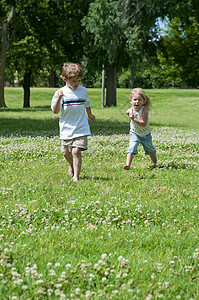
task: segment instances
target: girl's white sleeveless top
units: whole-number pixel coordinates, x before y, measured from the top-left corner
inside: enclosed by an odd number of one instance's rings
[[[131,119],[130,126],[130,131],[134,132],[135,133],[138,135],[143,137],[150,133],[150,126],[148,120],[147,121],[147,125],[145,126],[141,126],[136,123],[132,120]],[[143,105],[142,107],[139,111],[138,113],[137,111],[136,118],[138,119],[142,119],[142,111],[144,107]]]

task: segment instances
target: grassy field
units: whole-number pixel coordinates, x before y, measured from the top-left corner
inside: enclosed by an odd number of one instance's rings
[[[129,105],[129,89],[118,89],[118,107],[101,108],[101,94],[99,89],[87,89],[93,104],[92,111],[96,117],[96,122],[90,124],[92,135],[89,139],[89,149],[83,153],[83,163],[79,183],[73,183],[67,175],[68,167],[61,154],[58,125],[59,115],[54,115],[49,108],[55,89],[35,88],[31,89],[31,108],[23,109],[23,91],[19,88],[5,88],[7,109],[0,109],[0,179],[0,299],[24,300],[41,299],[125,299],[180,299],[191,300],[199,299],[199,243],[198,236],[199,220],[198,215],[199,207],[198,194],[199,120],[198,116],[199,104],[199,90],[146,90],[154,103],[149,116],[154,144],[157,151],[158,165],[156,169],[152,169],[150,159],[144,155],[143,148],[139,146],[139,154],[133,159],[131,170],[125,171],[122,167],[125,162],[128,143],[129,122],[125,112]]]

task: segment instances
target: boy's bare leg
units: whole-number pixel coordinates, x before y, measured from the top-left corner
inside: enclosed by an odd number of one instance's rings
[[[71,176],[75,175],[74,174],[73,163],[73,157],[71,152],[64,152],[64,156],[67,161],[68,161],[70,166],[68,171],[68,175]]]
[[[81,153],[81,149],[77,147],[73,148],[72,148],[73,164],[74,175],[73,178],[72,178],[74,182],[80,181],[79,180],[79,175],[81,170],[82,160]]]
[[[129,169],[134,156],[134,154],[132,153],[127,153],[126,163],[127,164],[122,167],[126,170],[128,170]]]
[[[156,155],[152,155],[154,156],[150,155],[150,157],[154,165],[155,166],[156,166],[157,160],[157,159]]]

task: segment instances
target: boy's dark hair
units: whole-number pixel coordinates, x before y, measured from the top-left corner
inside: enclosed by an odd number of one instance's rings
[[[67,63],[64,63],[63,67],[62,68],[62,78],[65,77],[67,79],[71,79],[69,78],[74,77],[76,76],[82,78],[83,74],[83,70],[81,66],[79,64],[75,63],[70,63],[71,62]]]

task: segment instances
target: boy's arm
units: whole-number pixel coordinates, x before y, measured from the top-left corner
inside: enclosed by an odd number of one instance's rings
[[[93,121],[95,121],[95,117],[91,112],[91,107],[87,107],[86,110],[88,118],[89,118]]]
[[[63,91],[61,90],[60,89],[57,93],[57,98],[53,106],[53,111],[56,115],[60,110],[60,102],[63,95]]]

